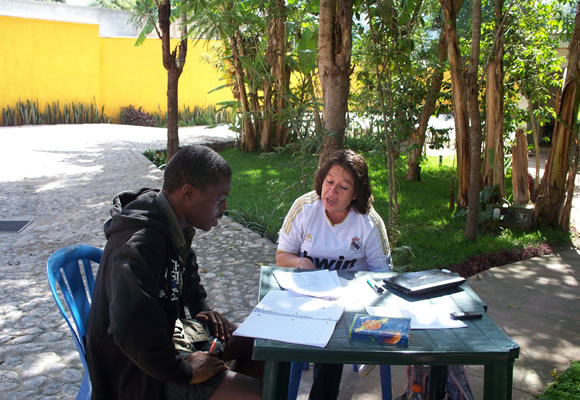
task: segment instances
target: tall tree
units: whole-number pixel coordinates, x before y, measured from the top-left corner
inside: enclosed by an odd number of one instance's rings
[[[303,1],[285,3],[281,0],[264,1],[256,0],[241,1],[237,0],[188,0],[193,8],[189,22],[197,37],[214,37],[221,41],[221,46],[216,46],[216,65],[228,79],[227,87],[231,88],[235,101],[228,104],[234,109],[234,129],[240,131],[241,147],[243,151],[268,150],[273,146],[282,147],[291,139],[297,137],[296,131],[304,126],[295,118],[303,115],[304,104],[297,104],[301,101],[311,101],[299,95],[303,88],[302,82],[289,87],[290,74],[306,64],[297,59],[303,51],[308,52],[314,60],[316,52],[302,47],[310,41],[313,15],[318,13],[318,7]],[[301,30],[306,30],[307,41],[299,38]],[[295,76],[301,82],[301,71]],[[310,69],[307,74],[313,74]]]
[[[512,122],[507,128],[513,130],[528,125],[531,130],[535,152],[539,155],[541,126],[554,118],[554,111],[556,94],[562,85],[561,66],[565,61],[563,57],[559,57],[557,50],[561,41],[563,41],[561,16],[567,15],[558,11],[554,2],[536,0],[525,2],[516,2],[511,5],[506,12],[506,26],[510,33],[506,38],[506,101],[509,109],[515,110],[509,112],[508,122]],[[534,182],[534,190],[538,190],[540,182],[540,156],[535,157],[536,171]],[[517,109],[513,103],[523,97],[527,102],[527,108],[522,112]]]
[[[199,38],[217,38],[222,42],[216,51],[219,59],[217,64],[227,77],[228,82],[225,86],[230,88],[235,101],[231,104],[234,118],[234,127],[240,131],[240,144],[243,151],[255,151],[258,145],[261,122],[259,118],[260,113],[257,93],[258,87],[264,84],[254,79],[263,69],[263,49],[258,50],[262,35],[264,25],[263,16],[260,10],[261,5],[253,1],[245,2],[243,7],[238,0],[187,0],[189,18],[187,22],[193,35]],[[258,60],[256,66],[256,56]]]
[[[319,56],[319,76],[323,94],[324,108],[323,112],[324,130],[323,146],[319,154],[319,164],[323,163],[335,150],[343,147],[346,124],[346,115],[348,108],[348,100],[350,88],[352,35],[353,0],[320,0],[320,7],[318,48]]]
[[[479,94],[478,73],[482,17],[481,16],[481,0],[473,0],[472,25],[472,37],[470,57],[466,76],[468,109],[470,121],[470,161],[468,199],[468,211],[464,235],[466,239],[474,241],[477,236],[479,204],[480,200],[481,160],[481,119],[479,105]]]
[[[568,49],[568,55],[567,70],[561,94],[558,99],[557,110],[557,118],[555,123],[551,149],[545,168],[534,212],[534,220],[553,225],[557,225],[569,232],[569,227],[571,204],[574,185],[574,179],[577,172],[578,154],[578,134],[577,119],[580,102],[580,2],[576,6],[575,28]],[[567,181],[568,173],[572,176]]]
[[[266,14],[267,43],[266,47],[265,58],[269,68],[269,72],[264,79],[263,94],[263,112],[264,118],[261,135],[260,146],[262,151],[269,151],[271,146],[271,139],[274,135],[276,147],[282,145],[284,141],[283,136],[285,136],[284,127],[281,118],[275,118],[276,115],[281,115],[283,111],[285,102],[288,83],[286,71],[286,59],[285,61],[287,36],[285,27],[287,18],[286,8],[283,0],[276,0],[268,3]]]
[[[169,160],[179,149],[178,122],[179,115],[178,106],[178,82],[186,61],[187,49],[186,7],[178,1],[164,0],[140,0],[136,5],[134,21],[137,26],[144,26],[136,43],[141,44],[149,33],[155,30],[162,43],[162,59],[163,65],[167,72],[167,159]],[[172,49],[170,28],[172,22],[175,22],[176,16],[180,21],[180,39],[176,47]]]
[[[413,79],[416,69],[412,58],[416,54],[414,36],[419,25],[419,15],[423,4],[422,0],[412,0],[402,3],[386,0],[377,2],[365,1],[365,11],[367,18],[368,34],[361,37],[364,45],[360,46],[367,54],[367,60],[371,67],[361,66],[358,70],[359,79],[366,75],[361,82],[365,84],[364,95],[372,105],[368,112],[380,115],[376,124],[384,137],[388,176],[389,212],[388,228],[395,241],[394,233],[397,229],[399,209],[396,176],[396,163],[398,152],[395,143],[411,130],[416,121],[415,111],[418,107],[419,101],[423,96],[425,83],[419,90],[412,84],[418,80]],[[417,91],[422,92],[415,99],[412,93]]]
[[[438,63],[434,66],[430,81],[429,87],[419,119],[418,127],[412,134],[408,161],[407,165],[406,180],[413,181],[418,180],[419,174],[419,167],[429,121],[435,110],[435,106],[440,94],[444,73],[444,65],[447,58],[447,46],[445,38],[445,31],[442,25],[437,50],[437,57]]]
[[[444,18],[445,33],[447,42],[447,49],[449,62],[452,87],[453,109],[455,128],[457,156],[457,179],[458,183],[457,204],[458,208],[463,208],[467,207],[469,180],[470,153],[469,138],[469,116],[467,106],[467,95],[463,69],[464,71],[463,63],[460,52],[456,24],[456,10],[460,8],[453,4],[464,0],[441,0]]]
[[[503,0],[495,0],[494,11],[494,19],[495,23],[494,40],[489,56],[489,62],[485,68],[486,82],[486,136],[484,156],[483,177],[483,181],[484,185],[489,186],[497,185],[499,186],[502,197],[506,197],[504,174],[504,76],[503,69],[504,47],[504,23]]]

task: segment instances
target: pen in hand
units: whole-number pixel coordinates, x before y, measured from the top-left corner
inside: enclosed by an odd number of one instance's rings
[[[214,350],[218,339],[216,337],[213,341],[211,346],[209,352],[213,352]]]

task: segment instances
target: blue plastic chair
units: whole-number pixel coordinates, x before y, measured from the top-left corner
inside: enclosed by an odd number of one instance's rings
[[[99,264],[103,253],[101,249],[85,245],[72,245],[56,251],[47,260],[47,272],[50,289],[60,311],[69,326],[84,368],[84,373],[77,399],[90,399],[92,390],[88,370],[85,347],[86,343],[86,327],[89,319],[90,305],[94,289],[94,279],[91,262]],[[57,284],[67,306],[66,310],[63,304],[57,291]],[[75,328],[71,323],[66,311],[67,309],[74,322]]]
[[[302,372],[309,369],[309,362],[292,362],[290,372],[288,392],[288,400],[296,400],[299,389]],[[392,400],[392,386],[390,365],[380,365],[380,378],[382,394],[382,400]],[[353,363],[353,371],[358,371],[358,365]]]

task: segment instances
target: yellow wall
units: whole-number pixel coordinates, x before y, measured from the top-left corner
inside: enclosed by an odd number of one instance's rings
[[[38,100],[41,107],[47,102],[59,101],[64,102],[79,101],[100,103],[99,94],[99,34],[97,25],[80,24],[9,17],[0,17],[0,107],[12,106],[19,100]]]
[[[160,39],[148,39],[139,47],[135,47],[135,38],[99,38],[99,27],[95,25],[0,16],[0,108],[13,107],[18,100],[38,100],[42,110],[46,104],[59,100],[61,104],[73,102],[95,103],[100,107],[105,105],[105,113],[110,117],[117,118],[120,108],[128,105],[141,106],[147,112],[166,111],[167,74],[162,64]],[[201,59],[211,42],[201,41],[194,45],[195,41],[190,41],[185,67],[179,82],[179,101],[180,109],[185,105],[192,107],[196,105],[204,106],[231,99],[231,93],[227,88],[208,95],[210,90],[223,84],[217,71],[210,65]]]

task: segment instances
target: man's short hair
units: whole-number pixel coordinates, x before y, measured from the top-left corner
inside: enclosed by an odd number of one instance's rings
[[[223,157],[213,150],[208,147],[201,145],[192,145],[184,147],[173,156],[167,165],[164,172],[164,177],[163,190],[169,193],[171,193],[188,184],[203,190],[208,183],[215,183],[224,178],[230,178],[232,174],[231,168]]]
[[[372,204],[372,189],[369,177],[367,164],[362,156],[350,150],[339,150],[334,153],[324,164],[320,166],[315,175],[315,189],[318,196],[321,196],[323,182],[332,166],[338,165],[344,168],[352,174],[354,181],[354,194],[356,198],[352,201],[351,205],[355,210],[361,214],[367,214]]]

